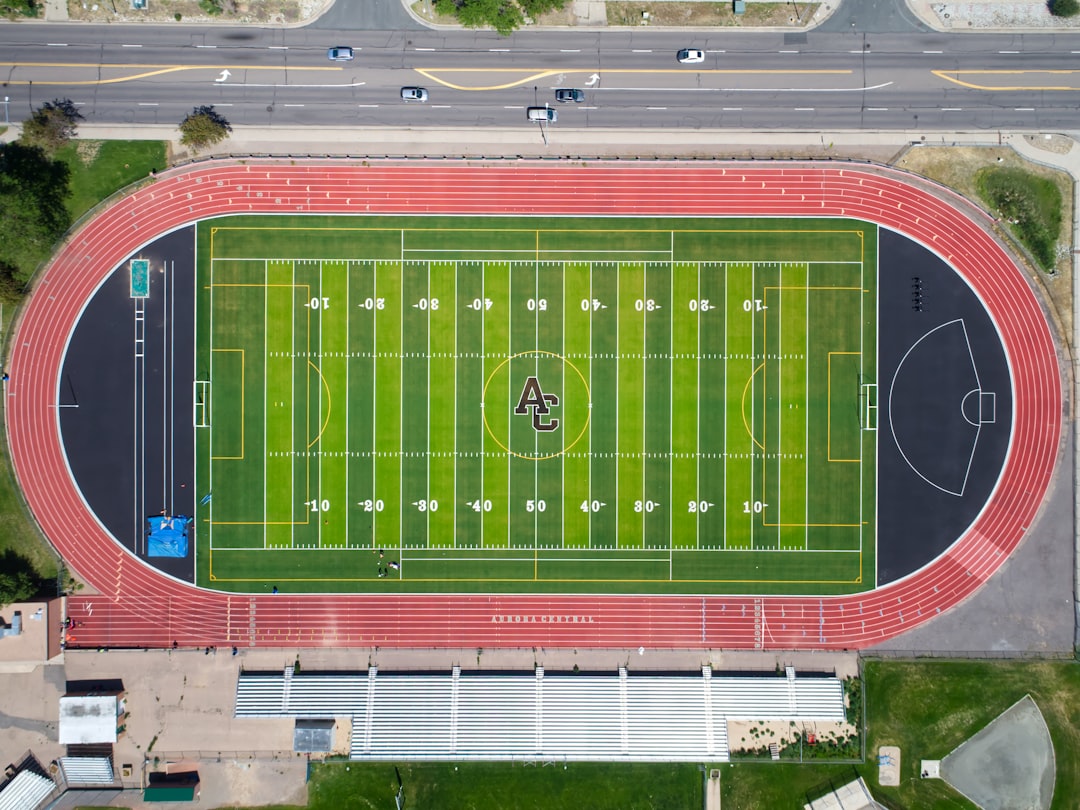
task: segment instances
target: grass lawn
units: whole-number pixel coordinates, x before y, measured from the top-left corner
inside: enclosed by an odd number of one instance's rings
[[[166,149],[164,141],[74,141],[61,150],[57,157],[71,166],[71,196],[67,204],[74,219],[119,189],[148,175],[152,168],[163,169],[166,165]],[[10,552],[28,560],[43,581],[54,579],[57,573],[57,560],[52,550],[41,536],[23,504],[9,459],[7,444],[0,442],[0,553]],[[14,322],[14,311],[4,311],[3,328],[8,331]],[[10,338],[9,332],[5,331],[5,340]]]
[[[703,778],[697,764],[630,764],[578,763],[528,766],[506,763],[428,763],[398,766],[405,791],[405,807],[445,810],[576,810],[583,807],[592,810],[685,810],[703,806]],[[397,783],[393,764],[338,763],[313,766],[308,805],[313,810],[348,810],[352,808],[378,810],[392,806]]]
[[[68,165],[71,171],[71,195],[68,201],[68,208],[74,220],[116,191],[136,181],[149,176],[151,170],[163,170],[166,166],[166,144],[162,141],[105,141],[77,140],[69,143],[57,153],[56,157]]]

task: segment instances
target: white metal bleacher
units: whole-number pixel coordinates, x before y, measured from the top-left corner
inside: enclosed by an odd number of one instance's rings
[[[796,678],[791,670],[786,677],[714,677],[707,666],[700,674],[649,675],[545,673],[541,667],[529,674],[475,673],[463,675],[456,666],[451,674],[381,674],[373,667],[365,674],[241,674],[237,688],[236,717],[310,717],[349,716],[352,720],[351,758],[363,760],[447,760],[451,759],[553,761],[728,761],[727,719],[818,721],[845,719],[843,683],[832,677]]]

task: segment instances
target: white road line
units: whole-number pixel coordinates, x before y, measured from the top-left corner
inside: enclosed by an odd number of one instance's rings
[[[428,47],[416,47],[413,51],[420,52],[433,52],[437,49]]]
[[[68,47],[68,43],[55,43],[51,42],[46,44],[48,45],[46,46],[53,47]]]
[[[941,54],[944,53],[940,50],[924,50],[922,53],[925,55]]]
[[[194,47],[201,49],[215,49],[219,46],[215,45],[212,45],[198,44]]]
[[[156,107],[160,105],[155,102],[139,102],[136,106],[145,107]]]
[[[963,108],[940,108],[942,112],[947,111],[962,111]]]
[[[868,110],[866,111],[888,111],[889,108],[883,107],[870,107],[866,109]]]
[[[648,111],[665,111],[669,108],[665,107],[646,107],[645,109]]]
[[[1014,111],[1021,111],[1026,112],[1035,110],[1035,108],[1031,107],[1027,107],[1023,108],[1014,108]]]
[[[123,48],[142,48],[143,46],[144,45],[138,44],[121,44],[122,49]]]
[[[295,103],[283,103],[282,106],[287,108],[292,107],[299,107],[301,108],[306,106],[305,104]]]

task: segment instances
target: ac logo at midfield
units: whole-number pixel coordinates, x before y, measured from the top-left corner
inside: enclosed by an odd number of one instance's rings
[[[556,430],[560,424],[557,418],[544,419],[550,415],[551,408],[559,406],[559,399],[557,395],[544,393],[536,376],[529,376],[526,381],[514,411],[518,415],[527,415],[530,409],[532,410],[532,420],[533,428],[539,432],[548,432]]]

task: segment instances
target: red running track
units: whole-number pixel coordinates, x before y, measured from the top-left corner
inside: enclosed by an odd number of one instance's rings
[[[78,623],[68,644],[83,647],[196,645],[291,646],[614,646],[823,649],[869,647],[927,621],[972,594],[1004,563],[1035,518],[1053,474],[1062,418],[1061,380],[1052,335],[1036,298],[1020,270],[985,229],[951,204],[948,192],[916,186],[901,172],[835,164],[733,164],[575,167],[526,163],[482,168],[439,163],[362,165],[326,160],[292,165],[288,162],[215,162],[171,170],[99,214],[74,234],[43,273],[18,325],[9,365],[7,429],[18,480],[39,523],[71,567],[89,581],[100,594],[71,598],[68,612]],[[838,216],[862,218],[902,232],[933,249],[962,274],[981,297],[999,330],[1012,374],[1014,424],[1009,454],[991,499],[968,531],[942,557],[905,579],[864,595],[843,597],[676,597],[375,595],[231,595],[207,591],[165,577],[119,546],[88,511],[69,473],[59,435],[58,382],[65,348],[86,301],[115,266],[159,235],[202,218],[245,212],[292,213],[448,213],[721,216]]]

